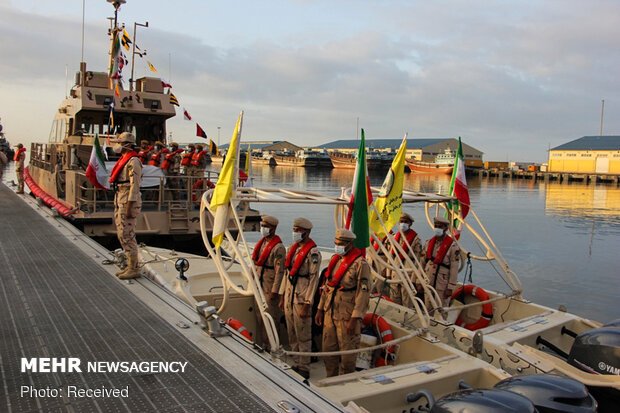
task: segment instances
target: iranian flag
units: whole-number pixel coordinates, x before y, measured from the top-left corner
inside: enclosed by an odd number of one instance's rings
[[[361,129],[361,140],[357,158],[357,162],[352,187],[348,213],[346,221],[345,228],[349,229],[357,235],[354,241],[354,246],[363,250],[370,245],[368,205],[372,203],[372,197],[367,170],[364,129]]]
[[[468,190],[465,173],[465,166],[461,143],[461,139],[459,136],[459,143],[450,185],[450,196],[456,197],[458,201],[456,207],[460,206],[462,219],[466,217],[469,210],[470,202]]]
[[[88,166],[86,171],[86,175],[94,186],[99,189],[109,189],[109,185],[110,173],[106,170],[104,156],[103,152],[99,143],[98,136],[93,141],[93,146],[92,148]]]

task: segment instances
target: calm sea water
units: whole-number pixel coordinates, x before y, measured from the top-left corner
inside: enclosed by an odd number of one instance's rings
[[[572,313],[603,322],[620,318],[620,189],[613,185],[586,185],[579,183],[563,184],[526,181],[522,180],[482,179],[469,177],[468,184],[472,206],[513,270],[522,281],[525,299],[554,308],[562,304]],[[253,170],[254,185],[262,187],[306,190],[339,197],[341,188],[351,186],[353,170],[255,166]],[[252,205],[262,212],[277,216],[281,222],[277,231],[287,245],[291,243],[292,223],[295,217],[302,216],[312,220],[314,227],[311,236],[321,246],[333,246],[334,210],[332,206],[309,204],[261,204]],[[450,177],[405,174],[405,188],[424,192],[447,193]],[[487,263],[473,261],[473,282],[496,291],[509,291],[504,283]],[[431,238],[431,229],[426,222],[422,205],[406,204],[403,209],[415,218],[414,228],[424,240]],[[385,174],[370,173],[371,186],[381,186]],[[465,232],[462,241],[475,255],[480,253]],[[4,177],[5,182],[15,179],[11,164]],[[258,234],[248,234],[248,240],[257,241]]]
[[[484,179],[469,177],[468,184],[472,205],[511,267],[522,281],[525,299],[554,308],[562,304],[572,313],[604,322],[620,318],[620,189],[612,185],[559,184],[518,180]],[[338,196],[342,187],[351,185],[353,171],[347,170],[282,167],[253,167],[254,186],[293,189],[300,189]],[[293,218],[303,215],[315,224],[311,235],[319,245],[333,246],[334,212],[331,206],[290,204],[286,205],[259,204],[254,207],[280,218],[278,232],[286,243],[290,243]],[[426,192],[447,193],[449,186],[449,177],[405,174],[405,188]],[[487,263],[473,261],[473,282],[498,291],[510,291]],[[431,229],[426,222],[423,205],[406,204],[403,209],[416,219],[415,228],[424,240],[431,238]],[[381,186],[385,174],[370,174],[371,186]],[[481,254],[479,250],[465,234],[462,242],[475,254]]]

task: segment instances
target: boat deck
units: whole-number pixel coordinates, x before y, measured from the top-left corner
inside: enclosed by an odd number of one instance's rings
[[[92,258],[103,261],[106,257],[86,254],[56,228],[61,226],[54,218],[42,216],[29,206],[4,184],[0,183],[0,313],[0,375],[2,383],[0,410],[10,412],[59,411],[167,411],[273,411],[270,406],[140,300]],[[188,362],[183,373],[113,373],[87,372],[87,362],[108,362],[127,361]],[[82,373],[21,373],[21,359],[36,357],[75,357],[81,360]],[[128,397],[75,398],[67,395],[67,385],[85,389],[92,388],[122,389],[128,386]],[[23,386],[33,389],[63,389],[58,397],[32,397],[22,394]]]

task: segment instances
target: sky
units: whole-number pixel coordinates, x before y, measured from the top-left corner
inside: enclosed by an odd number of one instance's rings
[[[358,120],[368,139],[398,139],[407,131],[410,138],[462,138],[466,143],[484,152],[484,160],[547,161],[547,150],[580,137],[599,134],[604,99],[603,135],[620,135],[620,3],[616,0],[425,0],[290,0],[286,1],[130,0],[120,8],[119,17],[132,35],[134,22],[150,24],[148,28],[138,27],[137,44],[147,51],[147,58],[170,83],[179,102],[215,141],[229,142],[239,110],[245,110],[242,140],[287,140],[301,146],[313,146],[339,139],[356,139]],[[0,0],[0,119],[10,142],[47,141],[55,111],[70,87],[81,58],[82,0]],[[85,59],[89,70],[107,71],[108,38],[107,31],[114,8],[104,0],[85,0]],[[176,142],[197,141],[194,124],[184,120],[180,111],[167,125]],[[135,78],[148,74],[145,59],[136,58]]]

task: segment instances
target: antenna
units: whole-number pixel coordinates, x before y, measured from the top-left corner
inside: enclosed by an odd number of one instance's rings
[[[85,0],[83,0],[83,7],[82,23],[82,27],[81,46],[81,62],[84,62],[84,43],[85,23]]]

